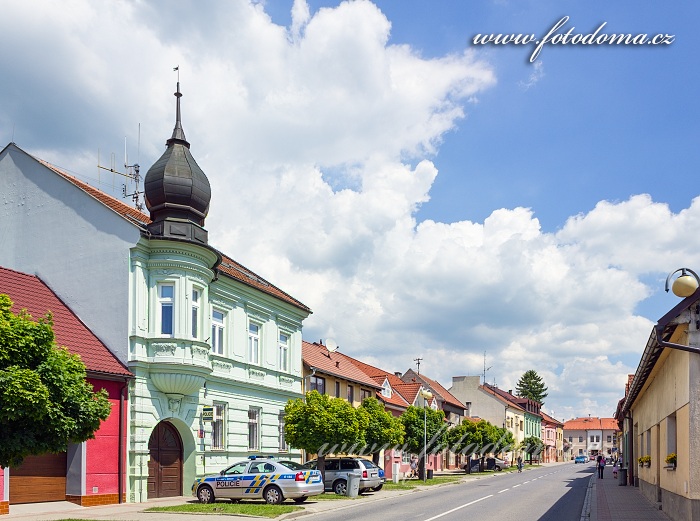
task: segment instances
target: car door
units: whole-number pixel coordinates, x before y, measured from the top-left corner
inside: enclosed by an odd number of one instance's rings
[[[241,491],[242,497],[251,498],[257,498],[262,497],[263,490],[265,486],[270,480],[276,468],[272,463],[264,461],[260,461],[251,463],[243,479],[242,487]]]
[[[324,468],[324,488],[329,490],[332,489],[334,480],[336,479],[339,473],[339,460],[337,459],[326,458]]]
[[[240,499],[242,496],[242,481],[248,462],[244,461],[235,464],[222,471],[221,476],[216,479],[215,497],[232,498],[236,498]]]

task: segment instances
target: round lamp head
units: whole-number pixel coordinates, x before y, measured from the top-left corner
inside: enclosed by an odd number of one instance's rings
[[[698,282],[695,277],[685,274],[679,277],[674,281],[672,286],[672,290],[675,295],[679,297],[687,297],[693,294],[697,290],[698,286]]]

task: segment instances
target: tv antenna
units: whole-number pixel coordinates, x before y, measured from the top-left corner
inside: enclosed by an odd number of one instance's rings
[[[423,359],[422,357],[419,357],[413,360],[417,363],[417,374],[420,374],[420,364]]]
[[[492,368],[492,366],[486,367],[486,352],[484,352],[484,361],[483,380],[484,385],[486,382],[486,372]]]
[[[114,156],[112,153],[112,164],[110,168],[100,165],[100,155],[98,149],[98,168],[100,168],[122,176],[134,182],[135,187],[134,192],[127,194],[127,183],[122,184],[122,197],[131,197],[134,207],[139,211],[143,211],[144,206],[140,199],[140,195],[145,192],[139,190],[139,185],[141,180],[140,169],[138,162],[138,158],[140,154],[140,124],[139,122],[138,131],[137,162],[131,165],[128,164],[128,159],[126,137],[124,141],[124,167],[127,173],[123,173],[115,169],[114,160]]]

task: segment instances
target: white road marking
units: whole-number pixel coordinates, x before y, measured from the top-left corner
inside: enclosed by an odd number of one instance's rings
[[[427,519],[424,521],[432,521],[461,509],[479,502],[489,498],[493,496],[492,494],[473,501],[457,507]]]
[[[500,491],[499,490],[498,494],[508,491],[510,489],[504,489]]]

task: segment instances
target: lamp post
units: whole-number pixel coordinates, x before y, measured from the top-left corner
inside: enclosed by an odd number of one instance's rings
[[[423,462],[423,479],[424,483],[426,482],[427,468],[427,414],[426,401],[431,399],[433,395],[429,390],[425,389],[421,389],[419,394],[423,397],[424,405],[424,439]]]
[[[700,279],[694,271],[688,268],[680,268],[669,274],[666,280],[665,291],[669,292],[669,284],[672,276],[680,271],[681,273],[674,281],[671,289],[676,296],[681,297],[687,297],[693,294],[697,289],[700,283]]]

